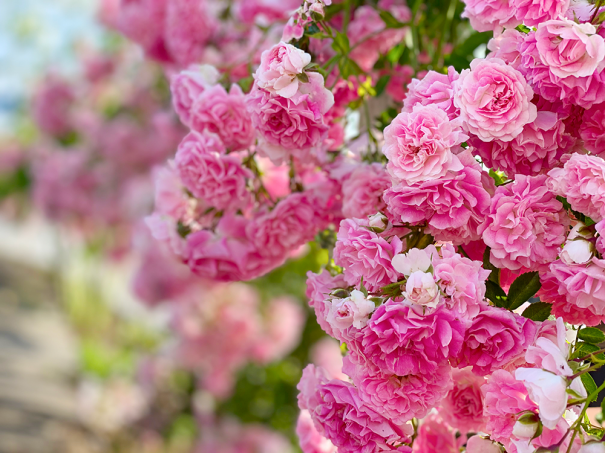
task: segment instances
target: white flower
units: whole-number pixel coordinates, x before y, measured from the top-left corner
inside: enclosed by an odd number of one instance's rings
[[[564,263],[569,265],[578,264],[586,264],[591,260],[594,250],[594,245],[589,241],[582,239],[576,239],[574,240],[568,240],[559,255],[561,259]]]
[[[433,247],[428,247],[425,249],[417,249],[415,248],[410,250],[405,254],[399,254],[392,258],[392,262],[393,268],[400,273],[406,276],[410,276],[414,272],[418,271],[427,272],[432,264],[431,259],[432,253],[436,253],[436,249]]]
[[[342,299],[334,299],[331,303],[327,317],[328,323],[334,328],[342,330],[351,326],[360,329],[366,326],[368,321],[368,315],[374,311],[376,305],[370,300],[366,299],[364,294],[358,290],[353,290],[350,297]]]
[[[406,286],[406,290],[403,294],[406,299],[410,303],[434,308],[438,305],[440,298],[439,286],[436,283],[432,274],[420,271],[414,271],[407,279]]]
[[[528,391],[530,398],[538,405],[540,418],[544,426],[549,429],[554,429],[566,410],[568,400],[566,391],[567,389],[567,382],[565,378],[548,371],[536,368],[518,368],[515,372],[515,378],[524,383]]]

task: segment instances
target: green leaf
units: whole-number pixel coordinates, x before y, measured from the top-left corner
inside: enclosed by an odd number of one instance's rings
[[[518,26],[517,25],[516,30],[522,33],[527,34],[531,31],[531,28],[528,27],[522,24]]]
[[[582,383],[583,383],[588,395],[589,395],[596,391],[598,388],[593,378],[589,373],[584,373],[586,374],[581,375],[581,379]]]
[[[309,83],[309,79],[307,74],[305,72],[301,72],[303,73],[297,74],[297,78],[303,83]]]
[[[491,301],[498,307],[507,307],[507,298],[506,294],[501,287],[492,281],[488,280],[486,283],[486,297]]]
[[[544,321],[550,316],[552,305],[548,303],[542,302],[536,302],[527,307],[522,314],[522,316],[535,321]]]
[[[389,12],[385,10],[381,10],[380,9],[379,14],[382,20],[384,21],[387,28],[402,28],[406,26],[406,24],[399,21]]]
[[[500,269],[495,267],[490,261],[490,254],[491,250],[490,247],[486,247],[483,257],[483,268],[491,271],[488,280],[491,281],[500,287]]]
[[[529,300],[540,289],[541,284],[538,272],[529,272],[521,275],[511,284],[508,295],[508,305],[506,308],[513,310],[521,306],[525,302]]]
[[[348,55],[350,48],[350,44],[347,35],[340,32],[337,32],[332,45],[333,49],[338,52],[344,55]]]
[[[587,356],[594,353],[600,349],[592,344],[583,342],[579,342],[576,346],[575,350],[572,354],[570,358],[575,359]],[[605,360],[605,354],[600,353],[595,355],[595,359],[600,361]]]
[[[374,88],[376,93],[376,96],[380,96],[384,91],[390,80],[391,76],[387,75],[385,75],[380,78],[377,82]]]
[[[601,403],[602,417],[604,413],[605,415],[605,399],[604,397]]]
[[[588,327],[581,329],[578,333],[578,338],[588,343],[595,344],[595,345],[601,343],[605,341],[605,335],[602,331],[597,328],[593,327]]]

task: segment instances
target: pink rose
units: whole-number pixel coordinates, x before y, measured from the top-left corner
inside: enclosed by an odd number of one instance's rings
[[[507,28],[504,32],[495,34],[493,38],[488,42],[487,47],[490,52],[486,58],[498,58],[504,61],[516,69],[519,65],[520,59],[520,54],[518,49],[519,45],[524,39],[524,35],[520,32],[513,28]]]
[[[459,171],[464,167],[455,154],[460,151],[459,145],[469,138],[462,132],[460,120],[449,121],[446,113],[434,105],[422,106],[417,104],[410,113],[400,113],[384,131],[385,143],[382,150],[388,160],[387,169],[393,178],[411,183],[436,179],[445,175],[447,171]]]
[[[43,132],[56,136],[61,136],[69,132],[73,126],[70,123],[70,111],[75,99],[75,95],[72,89],[65,81],[55,78],[48,78],[40,89],[33,95],[31,110],[31,114],[36,124]]]
[[[329,335],[333,336],[332,328],[327,319],[330,304],[334,296],[330,296],[333,290],[340,288],[346,288],[348,285],[344,279],[343,273],[333,276],[325,269],[319,274],[315,274],[310,271],[307,274],[307,284],[306,295],[309,305],[314,308],[318,324]]]
[[[223,150],[222,145],[215,135],[206,133],[202,134],[191,132],[182,141],[175,156],[175,167],[185,187],[196,197],[202,200],[204,204],[220,210],[234,210],[246,207],[251,202],[251,195],[248,191],[246,180],[253,177],[252,173],[241,165],[238,159],[233,156],[220,154]]]
[[[484,405],[480,387],[484,384],[485,379],[477,376],[472,373],[470,369],[463,369],[461,370],[453,370],[452,376],[453,382],[453,387],[441,403],[441,408],[439,413],[446,423],[463,433],[474,432],[478,432],[483,430],[485,421],[483,415],[483,409]]]
[[[413,452],[418,453],[438,452],[441,453],[458,453],[460,449],[456,439],[455,431],[445,424],[445,423],[438,414],[433,413],[422,421],[418,430],[418,437],[414,440]]]
[[[469,18],[472,28],[481,32],[498,30],[504,28],[513,28],[520,24],[519,20],[515,18],[515,8],[512,4],[512,0],[465,0],[465,8],[462,17]]]
[[[190,125],[191,119],[191,110],[195,102],[204,91],[206,89],[217,83],[219,75],[218,71],[213,66],[207,65],[192,65],[186,70],[179,72],[176,76],[172,77],[170,87],[173,107],[184,125]]]
[[[345,219],[340,224],[340,228],[337,235],[337,241],[334,251],[334,259],[336,264],[344,268],[344,277],[350,285],[358,285],[362,277],[365,286],[371,291],[377,290],[381,287],[398,280],[398,274],[391,265],[392,258],[402,250],[402,242],[397,236],[393,236],[390,243],[367,228],[367,222],[359,219]]]
[[[384,210],[386,206],[382,197],[385,190],[391,186],[391,181],[382,164],[376,163],[370,164],[359,164],[345,181],[342,186],[342,191],[343,205],[342,210],[343,216],[350,218],[354,217],[361,218]]]
[[[562,18],[558,20],[550,20],[539,24],[535,33],[536,46],[543,64],[549,67],[551,73],[560,78],[575,77],[575,78],[591,76],[601,64],[605,56],[605,42],[602,36],[596,34],[596,28],[590,23],[579,24],[572,20]]]
[[[451,121],[458,117],[459,113],[453,102],[454,88],[453,89],[454,82],[458,80],[459,75],[454,68],[450,66],[447,74],[442,74],[435,71],[430,71],[421,79],[413,79],[408,87],[408,92],[403,101],[404,105],[402,111],[411,113],[415,105],[427,105],[434,104],[446,113]]]
[[[463,170],[456,172],[449,172],[439,179],[410,184],[404,181],[385,191],[384,197],[388,210],[395,222],[417,224],[427,220],[430,233],[438,240],[451,241],[457,244],[465,243],[479,239],[480,235],[476,230],[484,220],[489,209],[490,197],[483,184],[482,174],[483,170],[468,151],[464,151],[457,156],[464,166]]]
[[[495,443],[478,435],[474,435],[467,441],[466,448],[466,453],[500,453],[502,448]]]
[[[175,219],[181,219],[186,215],[189,201],[188,198],[184,192],[182,184],[178,174],[172,166],[165,166],[153,169],[153,175],[155,191],[155,212],[161,214],[169,216]]]
[[[235,4],[236,8],[236,14],[239,20],[247,24],[252,24],[256,23],[265,26],[270,25],[277,21],[285,21],[293,11],[295,11],[301,4],[300,0],[285,0],[281,1],[269,0],[236,0]]]
[[[565,241],[566,235],[570,220],[562,205],[546,187],[547,176],[530,177],[517,174],[513,183],[498,187],[492,201],[489,215],[479,229],[484,241],[491,249],[490,260],[495,266],[512,270],[518,270],[524,268],[534,270],[542,269],[556,259],[561,246]]]
[[[552,19],[557,19],[565,14],[570,5],[570,0],[512,0],[511,2],[514,8],[516,8],[515,17],[526,25],[529,26],[539,26]]]
[[[420,271],[416,271],[407,277],[405,289],[403,295],[408,303],[434,308],[438,305],[441,300],[441,295],[438,287],[432,274]]]
[[[375,310],[375,304],[370,300],[366,299],[365,295],[359,290],[353,290],[348,298],[340,299],[333,299],[330,304],[327,320],[333,330],[343,330],[352,326],[358,330],[366,326],[370,314]]]
[[[535,411],[538,407],[529,398],[527,390],[522,382],[515,379],[511,373],[502,369],[498,369],[487,379],[487,383],[480,388],[484,398],[484,415],[486,419],[486,432],[490,434],[491,439],[504,443],[506,446],[510,441],[516,421],[520,413],[524,411]]]
[[[190,128],[201,133],[205,130],[217,134],[225,146],[230,151],[239,151],[247,148],[252,144],[255,134],[250,115],[246,109],[244,96],[238,85],[232,85],[229,93],[220,85],[206,88],[197,98],[190,109]]]
[[[460,115],[467,130],[476,135],[483,141],[490,141],[497,139],[504,141],[510,141],[522,132],[523,126],[535,120],[537,115],[537,107],[530,102],[534,94],[533,90],[527,83],[521,73],[509,66],[502,60],[495,58],[489,59],[476,59],[471,62],[471,69],[463,70],[455,86],[454,105],[460,109]]]
[[[392,444],[407,442],[411,433],[408,425],[397,425],[383,416],[378,412],[363,404],[359,397],[357,388],[348,382],[328,379],[324,371],[309,364],[303,371],[303,375],[297,387],[300,392],[298,397],[300,409],[308,409],[318,431],[335,445],[340,453],[371,453],[385,451],[392,451]]]
[[[485,142],[477,138],[470,138],[469,143],[473,148],[473,152],[480,156],[484,164],[491,168],[498,169],[511,176],[516,174],[535,175],[542,173],[560,164],[560,159],[563,153],[571,148],[575,142],[572,137],[565,133],[565,126],[556,113],[547,111],[538,111],[536,120],[524,126],[523,131],[511,141],[507,142],[496,140],[489,142]]]
[[[515,314],[507,310],[490,306],[483,306],[479,314],[472,320],[472,324],[467,329],[460,353],[457,357],[458,367],[472,366],[475,374],[485,376],[500,368],[504,367],[523,356],[528,346],[533,343],[537,330],[535,323],[528,319]]]
[[[585,148],[593,154],[600,155],[600,157],[605,156],[605,106],[602,104],[598,104],[589,109],[584,112],[580,128],[580,134],[584,144]]]
[[[450,311],[441,306],[434,311],[422,315],[422,311],[398,302],[390,301],[377,308],[363,333],[361,341],[361,355],[355,352],[355,357],[365,357],[370,366],[376,366],[383,373],[401,376],[433,373],[438,367],[447,363],[449,358],[457,356],[461,348],[464,334],[464,324]]]
[[[174,61],[181,66],[185,66],[200,61],[204,54],[206,46],[216,29],[217,19],[211,15],[211,9],[205,0],[171,0],[167,2],[164,37],[166,49]]]
[[[439,366],[434,373],[415,375],[398,376],[393,374],[385,374],[379,371],[374,371],[363,365],[355,362],[350,356],[345,356],[343,372],[349,375],[358,389],[360,397],[365,404],[377,411],[381,412],[394,423],[403,424],[415,417],[422,418],[428,414],[432,408],[442,400],[452,386],[451,379],[451,368],[447,364]]]
[[[252,121],[260,140],[259,147],[259,153],[269,158],[276,163],[280,163],[285,160],[291,155],[306,159],[313,153],[317,154],[322,152],[323,143],[327,136],[329,128],[325,123],[323,116],[333,103],[327,102],[323,105],[313,101],[309,95],[302,95],[296,103],[291,99],[273,95],[267,91],[254,87],[246,97],[246,103],[252,117]]]
[[[574,153],[562,168],[555,168],[548,173],[549,179],[547,183],[549,190],[555,194],[566,198],[573,209],[586,215],[595,221],[599,221],[605,217],[605,160],[596,156],[591,156]]]
[[[255,74],[255,78],[257,85],[261,88],[285,98],[291,98],[297,93],[299,85],[298,75],[303,74],[306,66],[311,62],[311,55],[289,44],[281,42],[269,49],[263,52],[261,56],[261,62]]]

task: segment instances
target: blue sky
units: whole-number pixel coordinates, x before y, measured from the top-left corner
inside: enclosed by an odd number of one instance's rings
[[[84,45],[94,47],[101,41],[102,31],[95,19],[97,1],[93,0],[0,0],[0,135],[9,134],[14,122],[15,109],[22,105],[36,83],[47,70],[52,69],[65,74],[73,73],[77,67],[74,50],[75,46]]]

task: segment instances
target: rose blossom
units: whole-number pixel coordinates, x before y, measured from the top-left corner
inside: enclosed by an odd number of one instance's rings
[[[533,364],[537,367],[556,374],[564,376],[570,376],[574,373],[568,365],[569,353],[569,347],[566,341],[566,330],[564,322],[562,318],[557,318],[556,325],[556,331],[557,335],[556,342],[546,336],[541,336],[535,340],[535,344],[528,347],[525,357],[527,362]]]
[[[398,274],[391,265],[392,258],[402,251],[402,242],[397,236],[393,236],[390,243],[386,240],[367,228],[367,221],[359,219],[346,219],[341,221],[334,250],[334,259],[336,264],[344,268],[344,276],[349,284],[356,285],[360,282],[361,278],[369,290],[374,291],[385,285],[397,281]]]
[[[465,243],[479,239],[478,227],[484,220],[485,216],[489,209],[490,196],[483,184],[482,171],[480,166],[468,151],[464,151],[457,156],[465,167],[458,172],[449,172],[443,177],[439,179],[410,184],[403,181],[385,191],[384,198],[390,213],[396,222],[417,224],[427,220],[430,233],[438,240],[451,241],[455,244]]]
[[[325,269],[319,274],[315,274],[310,271],[307,274],[307,284],[306,295],[310,306],[314,308],[318,323],[323,330],[329,335],[333,336],[331,325],[327,320],[329,308],[329,303],[331,298],[330,294],[334,289],[341,288],[346,288],[348,285],[345,280],[343,274],[333,276]]]
[[[407,277],[416,272],[427,272],[432,264],[432,257],[438,253],[436,248],[432,244],[423,249],[414,248],[403,254],[396,255],[392,260],[392,264],[394,269]]]
[[[580,129],[580,135],[584,143],[584,147],[593,154],[603,157],[605,156],[605,105],[601,104],[598,104],[587,110],[583,113]]]
[[[485,281],[491,272],[483,269],[481,261],[473,261],[456,253],[454,248],[450,243],[441,248],[441,256],[435,255],[433,260],[434,274],[440,288],[445,296],[445,303],[447,307],[454,310],[463,316],[473,318],[479,313],[480,305],[485,298],[486,286]]]
[[[479,229],[485,243],[491,248],[490,259],[495,266],[515,270],[524,268],[535,270],[541,269],[556,259],[561,245],[565,240],[565,236],[570,221],[562,205],[546,187],[546,175],[531,177],[517,174],[513,183],[498,187],[492,201],[490,211],[491,215],[486,217],[485,223]]]
[[[330,305],[329,312],[326,319],[333,329],[338,329],[342,330],[352,326],[358,329],[364,328],[368,321],[368,315],[372,313],[375,308],[375,303],[365,298],[364,294],[358,290],[353,290],[350,297],[343,299],[333,299]]]
[[[437,307],[440,301],[440,294],[439,289],[432,274],[419,271],[415,271],[407,279],[404,295],[406,301],[410,303],[433,308]]]
[[[222,147],[216,136],[191,132],[182,141],[175,156],[175,167],[185,187],[196,197],[201,199],[204,204],[214,207],[219,210],[232,210],[244,207],[250,202],[251,196],[246,187],[246,179],[253,176],[249,170],[244,168],[236,157],[227,155],[221,155]]]
[[[324,122],[323,115],[331,106],[333,102],[325,102],[321,105],[312,101],[308,95],[302,95],[297,103],[290,99],[274,95],[255,86],[246,97],[246,103],[251,115],[254,127],[257,131],[260,141],[258,150],[260,154],[270,158],[274,163],[278,164],[285,160],[291,155],[296,155],[302,158],[307,158],[308,154],[314,152],[320,152],[322,144],[327,135],[329,128]]]
[[[446,113],[434,105],[422,106],[417,104],[410,113],[402,112],[384,130],[385,143],[382,150],[388,160],[387,169],[393,178],[411,183],[441,178],[448,170],[455,171],[460,171],[464,167],[454,153],[460,150],[459,145],[469,138],[462,132],[460,120],[449,121]]]
[[[178,73],[176,76],[172,77],[170,87],[172,98],[172,104],[181,121],[186,125],[190,125],[191,115],[191,109],[194,103],[204,90],[216,84],[218,80],[219,76],[218,70],[210,65],[193,65],[188,68]]]
[[[386,206],[382,198],[384,191],[392,185],[389,177],[382,164],[376,163],[370,164],[362,164],[356,167],[342,185],[342,191],[343,203],[342,212],[345,217],[350,218],[354,217],[361,218],[384,210]]]
[[[390,301],[377,308],[365,329],[361,341],[361,350],[364,357],[368,357],[384,374],[394,374],[401,376],[431,373],[441,365],[447,363],[448,359],[457,355],[462,347],[462,341],[464,334],[464,324],[456,318],[452,312],[442,307],[423,315],[410,306],[398,302]]]
[[[246,109],[243,92],[239,86],[234,84],[228,93],[220,84],[205,89],[194,102],[190,110],[190,127],[194,130],[200,132],[207,130],[218,135],[225,146],[231,151],[237,151],[245,149],[251,145],[255,135],[250,116]]]
[[[524,126],[536,119],[537,111],[536,106],[530,102],[534,94],[533,90],[527,83],[521,73],[509,66],[502,60],[495,58],[489,59],[476,59],[471,62],[470,69],[463,70],[455,86],[454,105],[460,109],[460,115],[467,130],[476,135],[483,141],[490,141],[497,139],[504,141],[510,141],[522,132]]]
[[[513,7],[516,8],[515,17],[526,25],[529,26],[538,26],[552,19],[557,19],[565,14],[570,4],[570,0],[512,0],[511,2]]]
[[[296,429],[296,433],[299,439],[300,446],[303,453],[336,453],[337,451],[336,447],[327,439],[320,434],[315,427],[308,410],[301,410],[297,422]]]
[[[529,398],[527,390],[522,382],[515,379],[511,373],[507,371],[499,369],[489,376],[486,384],[480,388],[484,398],[483,413],[486,419],[486,432],[490,433],[491,439],[507,444],[510,440],[517,419],[520,413],[526,411],[533,411],[538,408]]]
[[[515,9],[510,0],[464,0],[465,8],[462,17],[468,18],[473,29],[481,32],[498,30],[504,27],[508,29],[516,27],[521,22],[513,16],[515,16]]]
[[[441,408],[439,412],[445,422],[462,433],[482,431],[485,421],[483,415],[483,398],[480,390],[485,381],[484,379],[473,374],[470,369],[463,369],[461,370],[454,370],[452,374],[453,383],[453,387],[441,403]]]
[[[592,441],[583,445],[580,449],[578,453],[605,453],[605,442]]]
[[[354,361],[350,355],[345,357],[343,371],[350,376],[365,404],[377,411],[381,412],[394,423],[403,424],[415,417],[422,418],[443,399],[452,386],[451,377],[451,369],[449,365],[440,365],[434,373],[415,375],[400,376],[373,371],[367,367]]]
[[[580,264],[587,264],[592,259],[594,252],[594,245],[589,241],[581,239],[576,239],[574,240],[568,240],[559,254],[560,258],[564,263],[569,265]]]
[[[453,120],[458,117],[458,109],[453,105],[454,83],[458,80],[459,75],[454,68],[450,66],[447,74],[443,74],[430,70],[421,80],[414,78],[408,87],[408,92],[403,101],[404,105],[402,111],[410,113],[416,105],[429,105],[434,104],[442,110],[447,113],[449,119]]]
[[[407,442],[409,433],[408,425],[399,426],[365,405],[361,401],[356,387],[347,382],[336,380],[329,381],[323,370],[309,364],[303,371],[303,375],[297,387],[300,392],[299,397],[299,408],[308,409],[313,420],[320,433],[328,439],[343,453],[370,453],[384,451],[393,451],[391,446],[395,443]]]
[[[472,366],[475,374],[484,376],[511,363],[524,355],[526,349],[534,340],[537,328],[534,322],[507,310],[489,306],[483,306],[479,314],[472,320],[472,324],[467,329],[460,353],[456,359],[458,367]]]
[[[574,153],[562,168],[555,168],[548,173],[549,179],[547,183],[549,190],[558,195],[566,198],[573,210],[578,211],[588,216],[595,221],[599,221],[605,217],[605,162],[602,158]]]
[[[298,75],[303,73],[306,67],[311,61],[311,55],[289,44],[281,42],[269,49],[264,51],[261,56],[261,62],[255,74],[255,79],[259,87],[268,91],[276,94],[285,98],[291,98],[297,93],[299,82]]]
[[[596,34],[596,28],[590,23],[579,24],[572,20],[563,18],[556,20],[550,20],[539,24],[535,33],[536,45],[542,63],[550,68],[551,73],[560,78],[573,77],[577,78],[591,76],[605,57],[605,41],[601,36]]]
[[[469,143],[473,148],[473,152],[479,155],[485,165],[491,168],[498,169],[511,176],[516,174],[535,175],[542,173],[558,165],[562,154],[574,145],[574,141],[570,135],[565,133],[565,126],[556,113],[547,111],[538,111],[536,120],[524,126],[523,131],[510,142],[504,142],[497,140],[485,142],[477,138],[470,138]]]
[[[487,47],[490,52],[485,58],[497,58],[501,59],[516,69],[518,69],[520,58],[520,54],[518,48],[519,44],[523,41],[524,34],[513,28],[508,28],[501,33],[495,33],[493,38],[489,40]]]
[[[488,439],[483,438],[478,435],[474,435],[467,441],[466,448],[466,453],[500,453],[502,449],[498,445]]]
[[[422,421],[418,430],[418,437],[414,440],[413,452],[418,453],[432,452],[447,453],[457,453],[461,450],[457,444],[454,430],[447,426],[438,414],[432,413]]]

